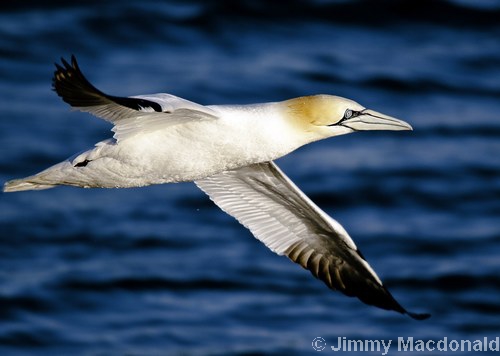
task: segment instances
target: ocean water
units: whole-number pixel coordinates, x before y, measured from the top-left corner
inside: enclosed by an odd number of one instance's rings
[[[418,322],[405,316],[371,307],[331,290],[286,258],[274,255],[233,219],[221,212],[192,182],[123,190],[83,189],[64,187],[45,191],[0,194],[0,355],[181,355],[318,354],[311,343],[319,336],[323,354],[330,354],[340,338],[347,340],[378,340],[393,341],[388,354],[398,354],[398,338],[431,341],[447,340],[448,351],[426,349],[413,354],[468,354],[449,341],[496,339],[500,333],[500,4],[494,0],[382,1],[150,1],[49,1],[5,1],[0,7],[0,182],[33,174],[112,135],[109,124],[84,113],[73,112],[50,90],[54,62],[75,53],[87,77],[108,94],[123,95],[167,92],[204,104],[250,103],[282,100],[297,96],[322,93],[348,97],[378,111],[404,119],[413,125],[413,132],[365,132],[343,136],[308,145],[276,162],[313,200],[347,229],[375,270],[402,305],[413,311],[433,313],[429,320]],[[378,355],[384,351],[364,350],[360,353]]]

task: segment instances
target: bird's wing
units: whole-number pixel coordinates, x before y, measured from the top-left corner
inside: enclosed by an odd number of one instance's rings
[[[217,118],[216,113],[209,108],[169,94],[157,94],[126,97],[111,96],[102,92],[91,84],[82,73],[74,56],[71,56],[71,64],[61,58],[62,65],[56,64],[53,80],[53,88],[60,97],[67,103],[78,110],[90,113],[114,124],[114,130],[116,140],[122,140],[139,132],[149,132],[192,120],[212,120]]]
[[[405,313],[416,319],[425,319],[428,314],[416,314],[408,312],[396,301],[364,258],[343,227],[319,208],[272,162],[251,165],[237,170],[224,172],[195,182],[219,207],[246,227],[262,242],[275,253],[286,256],[310,271],[313,275],[323,281],[329,288],[340,291],[349,296],[355,296],[365,303],[386,309]]]

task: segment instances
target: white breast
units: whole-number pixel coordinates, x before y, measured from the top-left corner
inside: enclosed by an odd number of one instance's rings
[[[210,106],[218,115],[218,120],[200,121],[193,121],[131,138],[120,142],[114,150],[119,159],[130,165],[130,173],[139,175],[148,180],[147,184],[196,180],[223,171],[255,163],[273,160],[290,152],[304,143],[297,138],[301,136],[287,122],[277,104],[266,104],[239,106]]]

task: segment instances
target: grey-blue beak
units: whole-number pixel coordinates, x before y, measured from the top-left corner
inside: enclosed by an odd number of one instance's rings
[[[355,131],[374,130],[412,130],[412,127],[406,122],[384,114],[369,109],[365,109],[360,111],[358,115],[351,118],[345,120],[341,122],[341,125],[350,128]]]

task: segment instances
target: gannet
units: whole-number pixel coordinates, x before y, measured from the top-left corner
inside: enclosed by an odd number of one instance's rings
[[[123,188],[175,182],[192,181],[202,190],[224,211],[234,217],[275,253],[286,256],[308,270],[330,288],[358,298],[364,303],[406,314],[415,319],[425,319],[430,315],[409,312],[396,301],[370,266],[344,228],[316,205],[279,169],[273,161],[308,143],[335,136],[363,130],[412,130],[408,123],[366,108],[352,100],[332,95],[305,96],[279,102],[244,105],[201,105],[166,93],[123,97],[108,95],[94,87],[83,75],[73,55],[70,63],[63,59],[61,64],[56,64],[53,80],[53,88],[60,97],[73,108],[90,113],[113,124],[113,138],[97,143],[94,148],[78,154],[35,175],[5,183],[4,192],[46,189],[61,185],[82,187]]]

